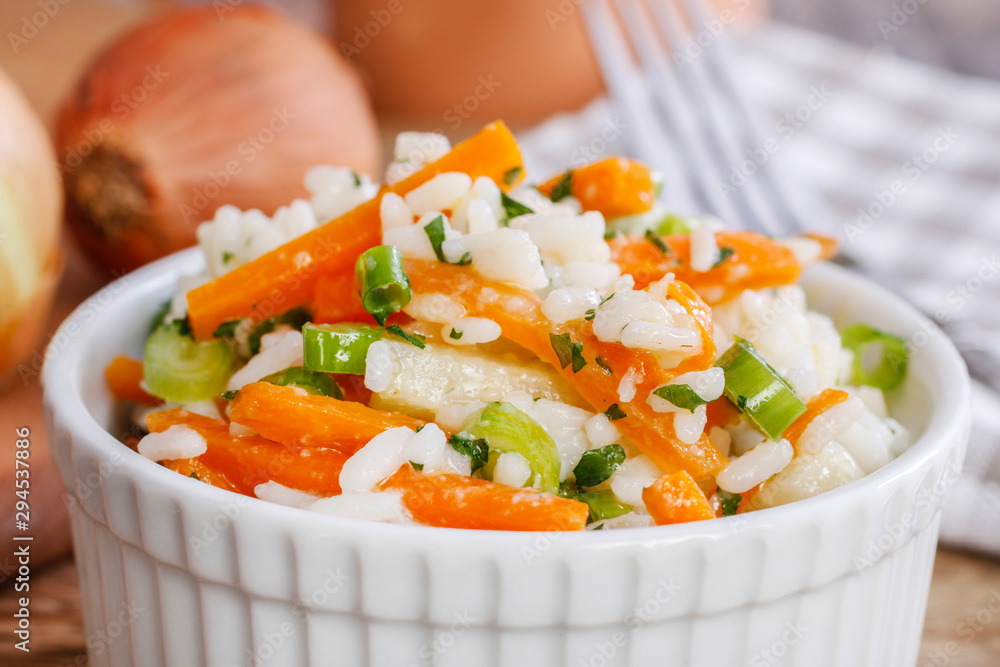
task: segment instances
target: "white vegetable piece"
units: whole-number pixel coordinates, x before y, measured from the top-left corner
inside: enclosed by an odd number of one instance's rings
[[[778,441],[766,441],[758,445],[744,455],[732,460],[728,466],[719,473],[716,479],[720,488],[730,493],[742,493],[765,481],[785,468],[792,460],[795,451],[787,440],[783,439]]]
[[[137,447],[139,454],[154,461],[195,458],[207,452],[207,442],[201,434],[185,425],[176,424],[161,432],[149,433],[140,440]]]

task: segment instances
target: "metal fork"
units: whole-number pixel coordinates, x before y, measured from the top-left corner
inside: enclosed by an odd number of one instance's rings
[[[812,231],[835,232],[832,215],[800,188],[791,190],[774,154],[756,162],[756,172],[738,187],[729,180],[733,166],[764,150],[765,140],[754,111],[735,84],[730,63],[732,58],[725,34],[720,34],[695,57],[678,63],[670,50],[707,23],[701,0],[588,0],[581,5],[591,41],[615,110],[625,119],[624,138],[627,150],[665,173],[664,197],[680,212],[713,214],[730,225],[781,237]],[[992,337],[971,323],[941,322],[927,316],[950,335],[975,376],[1000,391],[1000,352]],[[897,281],[841,252],[836,260],[892,288]]]

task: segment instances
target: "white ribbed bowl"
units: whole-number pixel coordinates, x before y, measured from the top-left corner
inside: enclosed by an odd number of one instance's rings
[[[844,324],[860,320],[908,336],[916,349],[894,413],[920,437],[904,455],[867,478],[812,499],[777,508],[708,522],[634,530],[563,534],[482,532],[380,524],[334,518],[238,496],[174,473],[125,448],[109,431],[115,411],[102,371],[116,353],[140,354],[152,313],[173,291],[178,275],[198,271],[202,259],[191,249],[121,278],[84,303],[61,327],[49,348],[43,375],[47,424],[56,461],[68,490],[91,665],[199,667],[272,666],[408,667],[412,665],[518,667],[688,666],[909,667],[916,663],[938,530],[940,506],[962,463],[969,421],[969,387],[964,365],[947,339],[915,311],[879,287],[832,265],[813,267],[804,279],[812,306]]]

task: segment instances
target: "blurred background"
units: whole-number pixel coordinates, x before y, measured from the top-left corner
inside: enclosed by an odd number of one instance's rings
[[[47,460],[37,379],[45,344],[63,317],[110,278],[193,241],[193,227],[225,202],[272,212],[305,192],[300,180],[306,166],[320,162],[348,165],[379,180],[399,130],[437,131],[459,140],[500,117],[522,138],[533,177],[541,178],[581,157],[622,150],[618,115],[609,103],[580,9],[581,0],[281,0],[267,1],[298,24],[275,15],[240,23],[250,0],[3,0],[0,4],[0,130],[0,187],[0,378],[0,433],[28,423],[35,433],[32,482],[36,564],[69,551],[69,535],[60,482]],[[722,20],[694,26],[698,41],[672,46],[676,57],[712,48],[721,35],[735,43],[734,73],[779,147],[776,153],[799,190],[815,195],[856,258],[878,265],[908,286],[908,296],[933,314],[971,319],[994,333],[1000,329],[1000,282],[982,278],[1000,246],[1000,4],[993,0],[714,0]],[[1000,564],[947,552],[939,559],[924,645],[929,652],[953,640],[971,582],[1000,582]],[[75,664],[83,643],[71,566],[63,559],[36,585],[48,602],[50,660],[31,664]],[[159,13],[181,5],[201,5],[205,13],[197,26],[183,22],[130,34]],[[3,453],[0,465],[0,512],[6,544],[14,521],[7,466],[14,458]],[[17,180],[28,172],[37,186],[17,217],[6,208],[3,187],[29,189]],[[991,665],[1000,647],[1000,627],[994,627],[982,660],[960,664]],[[18,266],[37,272],[18,302]],[[117,244],[107,241],[133,223],[139,229]],[[12,573],[10,557],[0,561],[0,580]],[[3,619],[13,598],[8,589],[0,598]],[[944,536],[960,546],[970,543],[961,532]],[[24,240],[25,252],[16,251],[9,240]],[[284,132],[286,107],[295,121]]]

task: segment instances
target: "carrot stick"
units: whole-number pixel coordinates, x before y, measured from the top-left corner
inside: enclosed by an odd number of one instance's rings
[[[761,482],[761,483],[753,487],[747,491],[741,494],[741,500],[736,513],[740,514],[744,513],[748,510],[750,502],[755,495],[760,492],[765,482]]]
[[[663,370],[653,353],[627,348],[619,344],[601,342],[594,336],[591,323],[581,320],[555,326],[541,312],[541,300],[534,294],[510,285],[487,280],[470,268],[412,259],[405,264],[415,294],[445,294],[465,307],[470,316],[486,317],[498,323],[505,337],[526,348],[559,371],[596,411],[606,411],[613,403],[619,403],[627,418],[616,421],[616,426],[663,471],[687,470],[696,479],[713,474],[724,467],[727,461],[704,434],[694,446],[681,443],[676,437],[673,426],[673,415],[654,412],[645,401],[649,393],[679,374],[710,367],[715,360],[715,349],[711,339],[711,320],[708,308],[690,289],[675,281],[669,292],[694,316],[702,334],[702,353],[683,360],[675,369]],[[582,343],[586,366],[574,373],[571,366],[562,369],[548,336],[568,333],[573,341]],[[636,378],[637,392],[635,400],[622,404],[617,393],[619,383],[630,370]],[[611,376],[594,360],[598,355],[613,372]],[[492,290],[489,299],[480,298],[486,289]]]
[[[398,490],[403,492],[403,502],[415,520],[426,525],[442,527],[488,530],[535,531],[557,531],[582,530],[586,525],[590,508],[584,503],[528,488],[518,488],[455,474],[426,474],[417,472],[408,463],[380,484],[383,490]]]
[[[729,400],[724,397],[720,398],[707,404],[707,420],[706,431],[710,431],[714,427],[722,427],[726,425],[736,424],[740,419],[740,414],[738,410]]]
[[[845,391],[829,388],[822,391],[807,402],[806,411],[795,420],[782,435],[796,448],[805,430],[813,420],[830,408],[846,400],[849,396]]]
[[[355,273],[351,271],[343,274],[321,276],[317,282],[312,301],[312,320],[317,323],[357,322],[370,323],[375,323],[374,318],[364,310],[359,294],[359,289]]]
[[[185,425],[195,430],[204,437],[208,445],[207,452],[195,459],[228,479],[239,493],[252,496],[256,485],[272,480],[288,487],[323,496],[340,494],[339,473],[348,456],[330,449],[315,449],[298,453],[258,435],[246,436],[232,436],[225,420],[209,418],[179,409],[170,409],[151,413],[146,418],[147,428],[152,432],[161,432],[176,424]]]
[[[656,196],[656,186],[651,171],[646,165],[624,157],[611,157],[570,171],[571,194],[578,200],[585,211],[599,211],[607,218],[611,218],[645,212],[651,209]],[[567,176],[563,173],[538,186],[538,190],[550,198],[553,191]]]
[[[161,405],[163,401],[145,391],[140,384],[143,378],[143,363],[120,354],[111,361],[105,371],[105,377],[112,395],[119,400],[128,401],[142,405],[152,406]]]
[[[232,420],[253,429],[264,437],[295,448],[327,448],[351,454],[377,435],[393,427],[405,426],[415,430],[426,422],[398,413],[378,410],[365,405],[323,396],[307,394],[292,387],[280,386],[265,382],[246,384],[233,401],[230,414]]]
[[[657,525],[675,524],[717,518],[707,498],[692,477],[685,470],[661,476],[652,486],[643,490],[642,497],[647,509]]]
[[[694,272],[690,266],[690,236],[685,234],[661,237],[669,252],[665,253],[643,237],[619,237],[608,241],[612,251],[612,260],[620,265],[623,273],[631,273],[636,280],[636,288],[640,289],[658,280],[668,272],[673,272],[678,280],[688,284],[709,304],[716,304],[734,297],[745,289],[762,289],[797,283],[801,273],[801,266],[790,249],[760,234],[744,231],[718,231],[715,236],[719,248],[731,248],[734,252],[718,266],[705,272]]]
[[[343,215],[216,279],[191,291],[187,296],[189,318],[194,336],[199,340],[209,339],[220,324],[230,320],[249,317],[257,321],[309,302],[321,275],[349,273],[361,253],[379,243],[381,239],[380,202],[385,191],[404,195],[440,173],[457,171],[466,173],[472,177],[485,176],[492,178],[503,189],[511,188],[524,173],[507,185],[504,176],[523,163],[516,141],[505,125],[498,121],[487,126],[477,134],[456,146],[445,156],[393,186],[385,187],[379,195]]]

